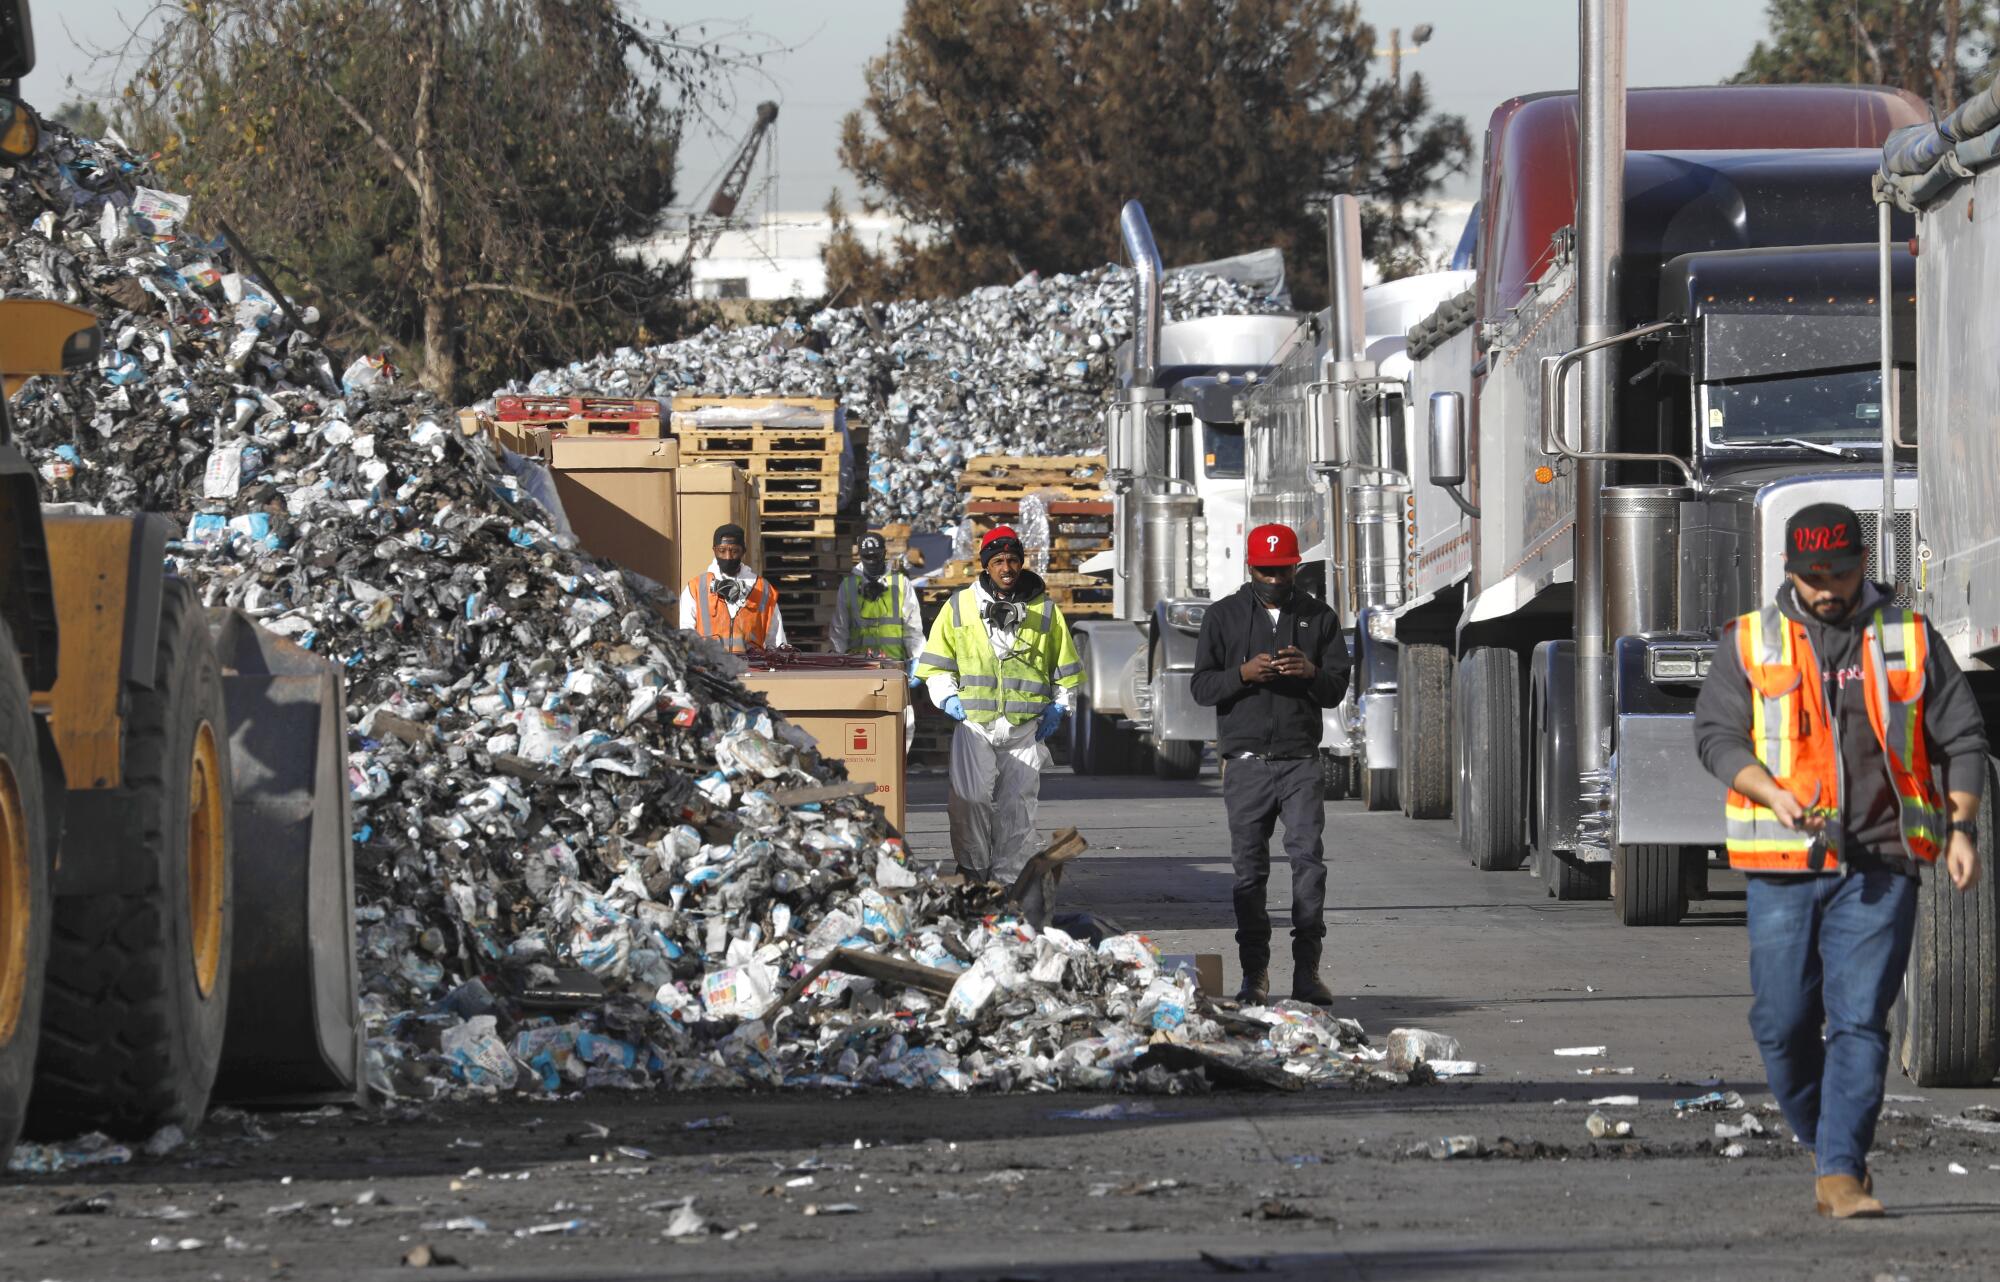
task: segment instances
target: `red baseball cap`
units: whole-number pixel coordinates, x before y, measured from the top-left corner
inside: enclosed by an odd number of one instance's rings
[[[1246,556],[1247,564],[1260,567],[1297,566],[1301,561],[1296,534],[1290,527],[1280,524],[1266,524],[1255,528],[1249,533]]]

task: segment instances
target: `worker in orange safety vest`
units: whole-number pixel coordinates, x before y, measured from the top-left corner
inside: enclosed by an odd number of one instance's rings
[[[680,597],[680,627],[720,641],[731,653],[743,653],[749,645],[772,650],[787,644],[776,591],[751,567],[744,564],[746,537],[742,526],[732,523],[718,527],[713,537],[713,559],[709,567],[686,584]]]
[[[1883,1215],[1866,1163],[1882,1101],[1888,1057],[1887,1019],[1910,957],[1921,877],[1946,873],[1960,894],[1980,875],[1975,819],[1989,766],[1984,728],[1973,694],[1942,641],[1921,615],[1893,601],[1893,588],[1865,581],[1866,548],[1856,513],[1838,504],[1813,504],[1794,514],[1786,525],[1786,580],[1773,601],[1726,626],[1696,705],[1696,742],[1704,766],[1727,785],[1726,842],[1731,867],[1746,872],[1753,1028],[1772,1089],[1799,1142],[1816,1154],[1815,1209],[1834,1218]]]

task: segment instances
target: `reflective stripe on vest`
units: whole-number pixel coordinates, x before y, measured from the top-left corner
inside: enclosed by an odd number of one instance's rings
[[[887,578],[885,590],[874,599],[867,598],[863,592],[864,576],[857,572],[849,576],[845,607],[850,614],[849,649],[870,651],[900,662],[908,657],[902,608],[905,581],[901,573],[893,573]]]
[[[1804,625],[1788,617],[1775,604],[1736,620],[1738,653],[1751,688],[1753,749],[1765,767],[1806,808],[1837,820],[1841,804],[1839,749],[1823,678]],[[1884,606],[1865,626],[1862,641],[1863,694],[1869,722],[1883,749],[1898,801],[1904,847],[1911,857],[1928,862],[1938,857],[1945,810],[1931,772],[1922,730],[1923,671],[1927,654],[1927,633],[1920,615],[1907,610]],[[1813,868],[1813,836],[1784,828],[1770,809],[1731,789],[1726,802],[1726,840],[1732,868],[1772,872],[1837,871],[1837,822],[1827,831],[1824,864]]]
[[[699,635],[717,640],[731,653],[744,654],[748,645],[767,646],[777,602],[775,590],[760,576],[749,586],[747,599],[732,616],[726,603],[712,592],[714,574],[705,571],[687,586],[696,604],[696,630]]]

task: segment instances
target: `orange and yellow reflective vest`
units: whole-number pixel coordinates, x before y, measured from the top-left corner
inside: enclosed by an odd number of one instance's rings
[[[1752,691],[1752,748],[1770,774],[1809,810],[1837,819],[1841,804],[1841,763],[1836,729],[1827,703],[1826,688],[1805,627],[1773,604],[1735,620],[1735,643]],[[1922,617],[1914,611],[1885,605],[1864,628],[1861,677],[1868,720],[1882,748],[1898,800],[1904,849],[1915,859],[1932,863],[1940,853],[1949,813],[1932,773],[1923,730],[1923,693],[1929,633]],[[1732,789],[1726,801],[1727,850],[1733,869],[1772,872],[1838,871],[1837,823],[1823,837],[1823,854],[1814,850],[1814,835],[1782,827],[1774,812]]]
[[[774,588],[760,576],[750,585],[746,599],[733,616],[726,602],[712,592],[713,574],[705,571],[687,585],[695,606],[697,630],[700,636],[716,638],[732,653],[743,654],[748,643],[763,647],[768,645],[778,598]]]

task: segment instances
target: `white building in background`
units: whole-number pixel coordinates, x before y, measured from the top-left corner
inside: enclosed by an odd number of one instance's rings
[[[821,254],[832,235],[831,221],[824,212],[777,212],[764,215],[757,223],[722,233],[709,253],[692,264],[692,294],[697,299],[781,300],[791,298],[819,298],[827,290]],[[1471,212],[1471,200],[1440,200],[1432,203],[1435,215],[1422,243],[1424,257],[1437,269],[1446,265]],[[912,234],[909,225],[898,217],[856,211],[847,219],[864,247],[874,253],[886,253],[898,237]],[[675,230],[635,243],[632,251],[646,263],[678,262],[686,250],[686,232]],[[1365,265],[1366,281],[1374,284],[1377,271],[1372,263]],[[921,241],[925,234],[919,229],[912,238]]]
[[[692,295],[698,299],[780,300],[790,298],[818,298],[827,290],[821,254],[832,235],[832,222],[824,212],[773,212],[749,226],[723,231],[710,252],[692,262]],[[864,247],[872,252],[883,253],[908,230],[906,222],[892,215],[855,212],[848,215],[849,224]],[[649,264],[680,261],[688,245],[684,229],[640,241],[634,251]]]

